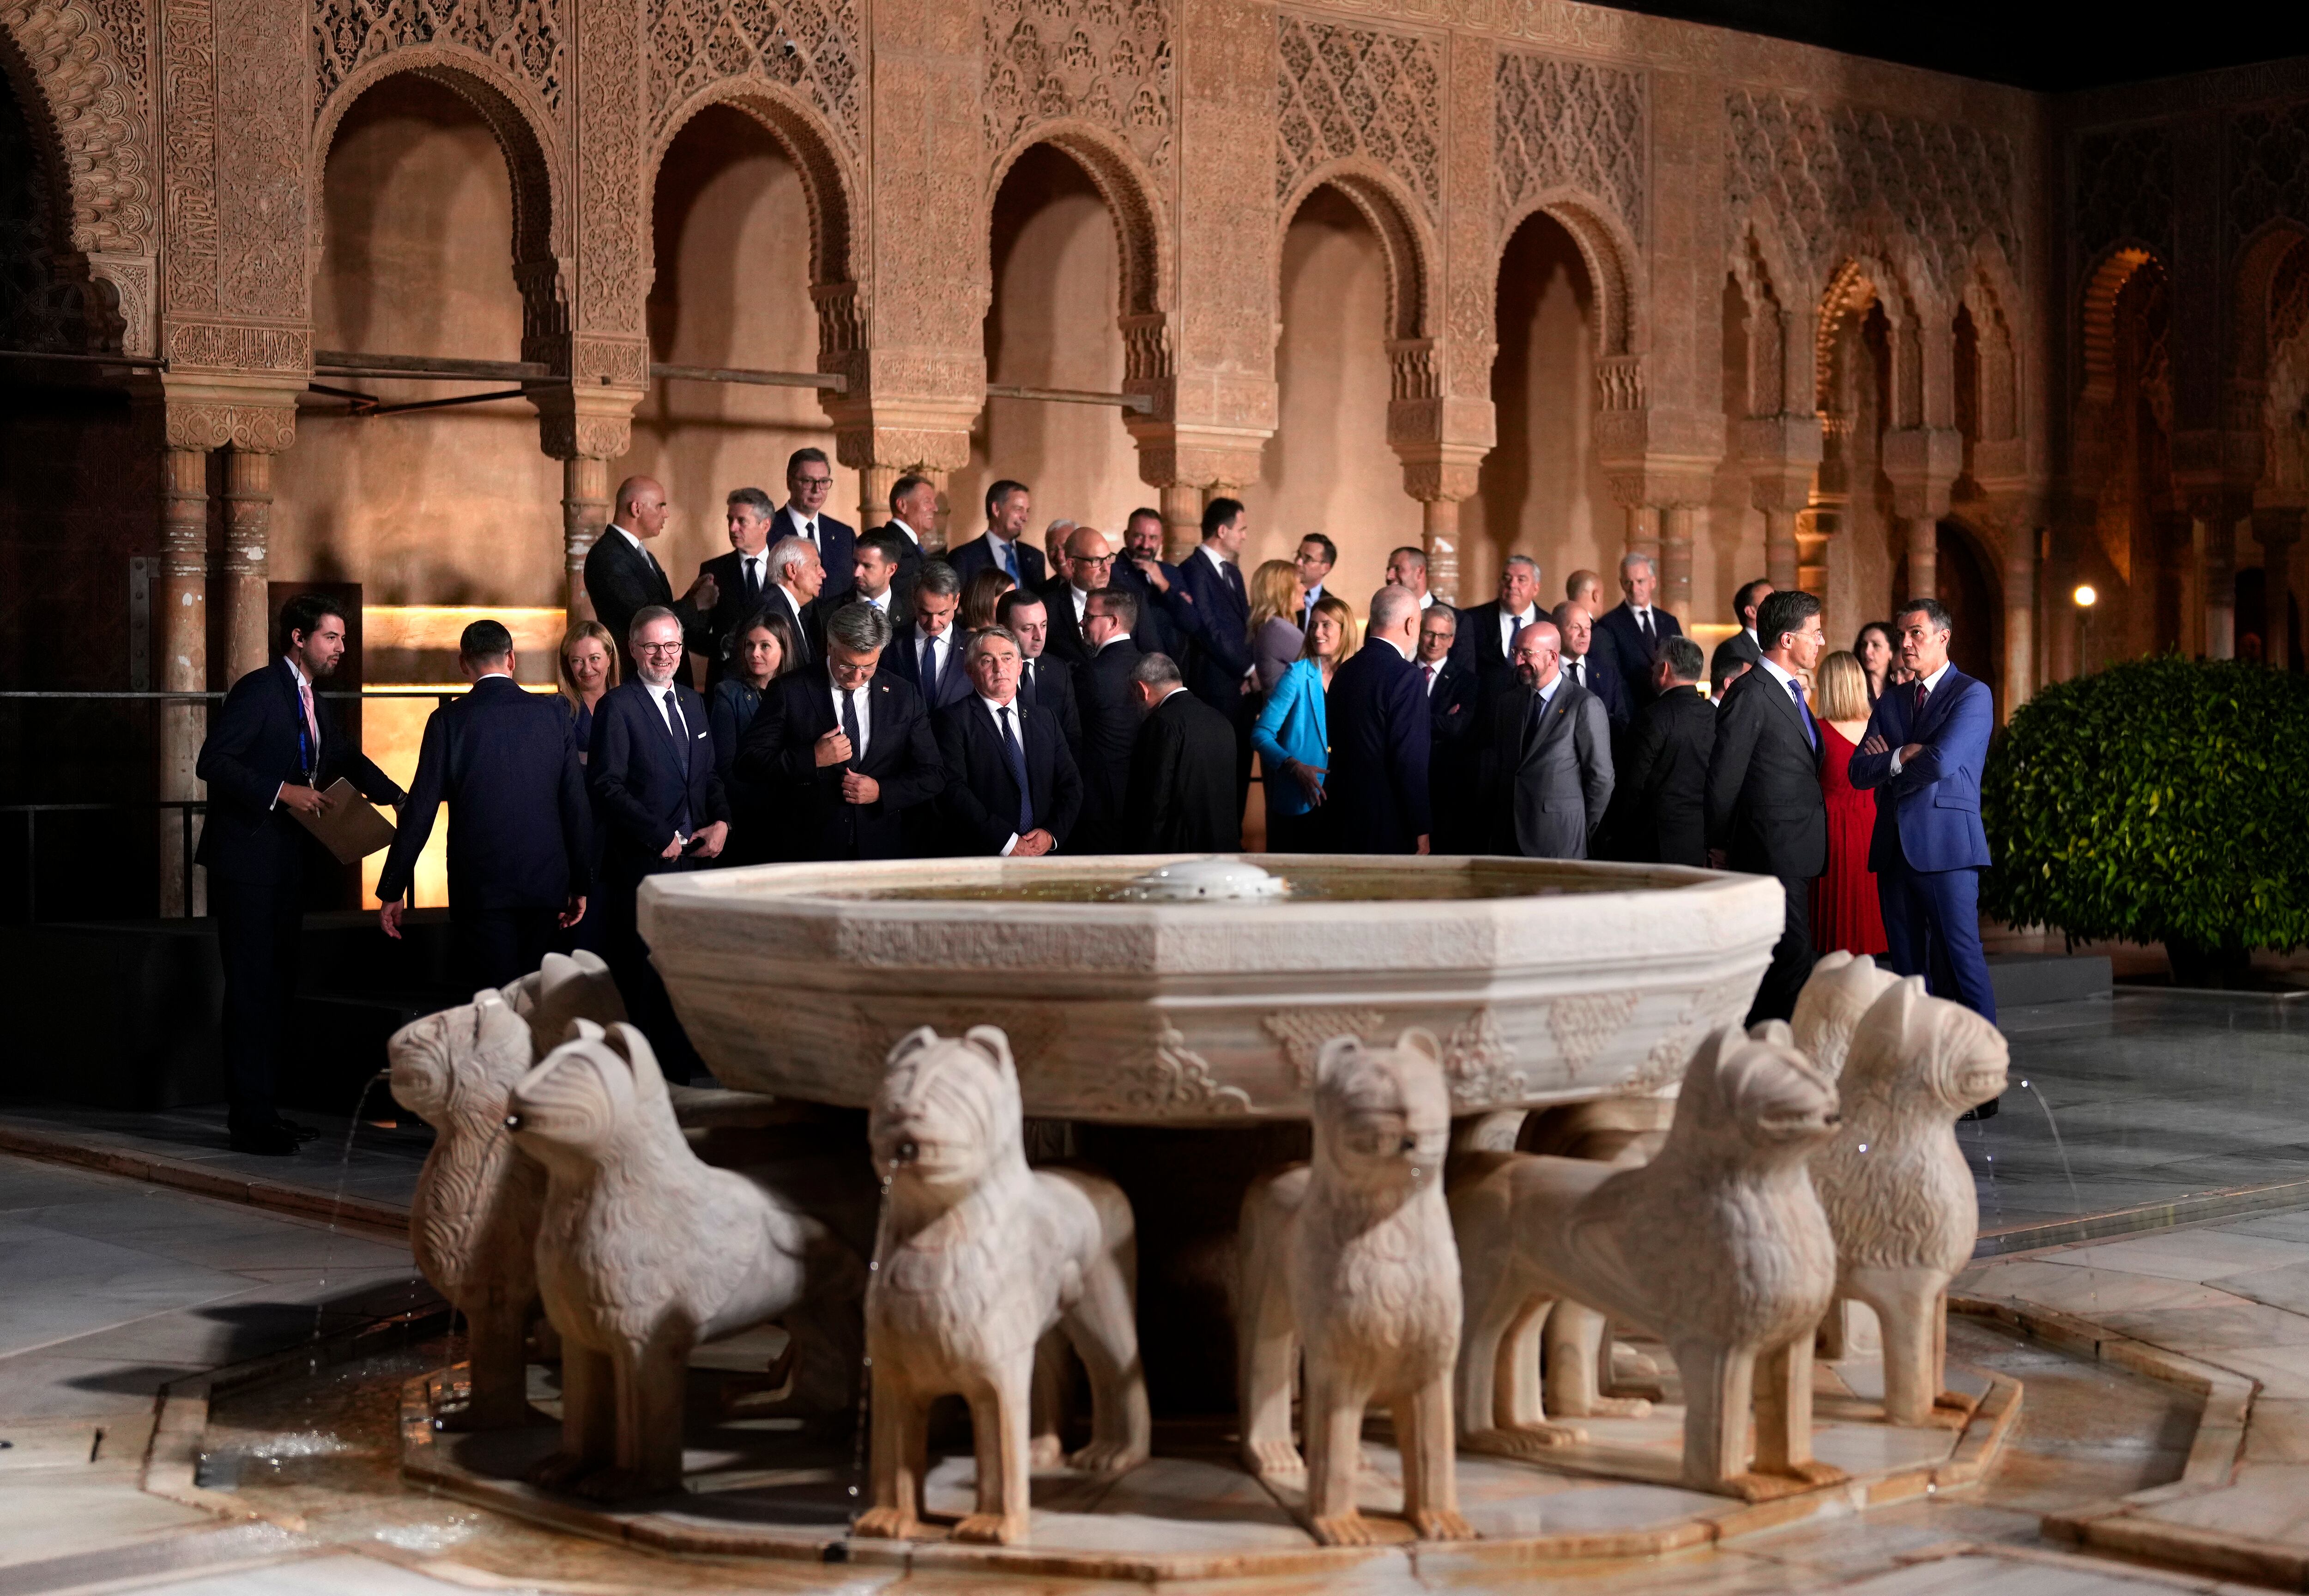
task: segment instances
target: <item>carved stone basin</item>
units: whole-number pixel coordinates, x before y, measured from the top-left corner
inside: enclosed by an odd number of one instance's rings
[[[640,893],[640,926],[689,1036],[725,1085],[847,1106],[869,1103],[890,1045],[916,1026],[1001,1025],[1012,1039],[1029,1116],[1125,1125],[1189,1126],[1305,1118],[1316,1048],[1345,1031],[1389,1040],[1405,1025],[1428,1027],[1442,1042],[1457,1112],[1519,1108],[1659,1088],[1677,1080],[1699,1037],[1744,1014],[1783,922],[1782,889],[1772,880],[1673,867],[1491,858],[1350,858],[1265,855],[1248,859],[1285,879],[1284,894],[1150,901],[1137,878],[1186,858],[938,859],[860,866],[775,866],[653,877]]]

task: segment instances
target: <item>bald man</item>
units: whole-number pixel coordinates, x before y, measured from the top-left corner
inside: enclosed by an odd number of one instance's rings
[[[1331,759],[1325,804],[1335,844],[1342,852],[1406,855],[1430,853],[1431,831],[1429,774],[1431,728],[1424,677],[1414,665],[1420,614],[1417,594],[1399,584],[1381,587],[1371,599],[1363,645],[1336,669],[1327,697]]]
[[[1049,609],[1048,651],[1070,665],[1086,664],[1094,651],[1085,642],[1083,624],[1090,592],[1110,586],[1118,563],[1111,542],[1095,528],[1078,524],[1062,545],[1060,572],[1042,584],[1042,592]]]
[[[679,601],[674,599],[666,573],[645,544],[662,536],[670,513],[662,485],[645,475],[628,478],[618,487],[612,520],[595,540],[584,562],[584,585],[596,617],[618,641],[622,667],[620,680],[632,680],[636,667],[627,644],[633,616],[650,606],[668,607],[680,623],[686,647],[674,676],[684,686],[693,685],[689,652],[711,652],[711,617],[721,593],[713,576],[703,571]]]
[[[1509,654],[1516,686],[1500,694],[1491,707],[1485,781],[1492,837],[1487,851],[1531,858],[1587,859],[1592,838],[1608,807],[1614,782],[1608,720],[1601,702],[1561,669],[1561,635],[1554,623],[1544,617],[1520,629]]]

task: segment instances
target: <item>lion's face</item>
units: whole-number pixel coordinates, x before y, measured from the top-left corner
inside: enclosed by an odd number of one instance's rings
[[[1407,1185],[1434,1178],[1449,1148],[1451,1105],[1434,1039],[1425,1031],[1405,1031],[1394,1049],[1367,1048],[1357,1038],[1342,1037],[1327,1043],[1319,1057],[1313,1109],[1319,1154],[1357,1186],[1379,1187]]]
[[[1903,1106],[1959,1113],[2000,1094],[2007,1085],[2010,1045],[1994,1025],[1962,1005],[1927,995],[1921,977],[1900,981],[1871,1008],[1854,1040],[1853,1070],[1883,1081],[1883,1091]]]
[[[506,1125],[523,1149],[542,1159],[577,1157],[594,1160],[616,1140],[619,1122],[630,1109],[636,1096],[631,1065],[598,1026],[580,1022],[579,1035],[554,1049],[520,1081],[507,1100]]]
[[[1824,1140],[1842,1120],[1838,1089],[1794,1045],[1787,1026],[1772,1021],[1735,1041],[1736,1031],[1718,1034],[1722,1044],[1716,1062],[1714,1087],[1727,1125],[1745,1142],[1756,1148],[1799,1152]]]
[[[921,1191],[956,1194],[979,1185],[998,1161],[1017,1156],[1023,1109],[1007,1035],[994,1027],[974,1027],[961,1039],[945,1039],[925,1026],[901,1040],[892,1052],[869,1115],[869,1144],[877,1170],[884,1178]]]
[[[506,1091],[533,1062],[529,1024],[493,990],[483,990],[470,1004],[428,1015],[402,1027],[388,1042],[389,1082],[395,1100],[440,1130],[462,1115],[479,1113],[493,1117],[500,1113]]]

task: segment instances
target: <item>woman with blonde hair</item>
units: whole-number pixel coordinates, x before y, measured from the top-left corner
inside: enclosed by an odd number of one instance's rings
[[[618,684],[619,674],[618,645],[609,629],[595,620],[581,620],[569,627],[559,645],[558,672],[561,694],[574,720],[575,740],[581,763],[586,762],[590,745],[593,711],[608,691]]]
[[[1299,593],[1295,567],[1287,560],[1271,560],[1262,563],[1252,574],[1249,589],[1248,641],[1251,650],[1258,691],[1263,694],[1271,694],[1281,678],[1303,654],[1306,637],[1298,622]]]
[[[1812,883],[1812,923],[1815,949],[1822,953],[1841,950],[1859,954],[1881,954],[1888,950],[1876,880],[1868,862],[1876,815],[1875,793],[1853,787],[1847,767],[1867,728],[1871,711],[1869,673],[1851,651],[1839,651],[1824,655],[1815,670],[1812,704],[1822,748],[1820,780],[1827,815],[1828,856],[1825,872]]]
[[[1251,737],[1259,755],[1267,824],[1267,850],[1278,853],[1327,851],[1321,814],[1328,758],[1327,694],[1337,666],[1354,651],[1357,643],[1353,614],[1345,601],[1326,593],[1315,602],[1299,659],[1293,662],[1269,694]]]

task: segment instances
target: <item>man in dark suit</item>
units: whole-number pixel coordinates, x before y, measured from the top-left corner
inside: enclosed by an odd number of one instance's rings
[[[962,577],[953,567],[941,561],[926,561],[917,582],[912,615],[893,640],[880,667],[917,689],[928,710],[934,712],[965,696],[971,689],[963,655],[964,639],[956,624]]]
[[[499,622],[485,619],[468,625],[461,638],[459,662],[472,688],[434,711],[425,726],[417,770],[397,834],[377,882],[381,928],[396,940],[412,875],[445,798],[451,807],[448,854],[449,910],[463,988],[499,988],[540,967],[558,927],[575,926],[584,914],[590,884],[591,814],[570,716],[557,698],[530,694],[514,679],[516,662],[510,632]]]
[[[899,478],[891,494],[891,519],[882,530],[895,538],[898,558],[891,586],[895,618],[911,615],[913,586],[925,560],[924,539],[932,533],[938,513],[938,488],[929,479],[914,473]]]
[[[313,856],[333,862],[292,814],[321,815],[326,789],[342,776],[372,802],[399,805],[405,795],[341,730],[316,686],[334,671],[345,650],[345,617],[333,601],[309,592],[292,597],[280,611],[280,655],[235,683],[215,714],[195,764],[210,806],[195,857],[207,870],[209,900],[224,969],[222,1043],[229,1096],[228,1130],[235,1152],[287,1156],[311,1131],[280,1119],[274,1101],[277,1063],[298,978],[306,869]]]
[[[703,563],[699,575],[712,578],[718,596],[707,619],[706,681],[709,690],[724,674],[726,651],[731,633],[763,609],[773,579],[769,566],[770,529],[775,513],[765,491],[747,486],[730,492],[725,504],[725,525],[731,550]]]
[[[693,869],[719,857],[727,840],[730,809],[715,764],[705,701],[674,675],[683,650],[680,625],[671,611],[654,606],[636,616],[629,645],[638,663],[636,676],[608,693],[595,710],[586,772],[599,821],[604,831],[600,903],[604,913],[604,953],[633,1022],[649,1038],[670,1079],[688,1080],[699,1062],[679,1021],[637,927],[636,896],[643,881],[653,875]]]
[[[1390,551],[1386,569],[1385,580],[1388,584],[1405,587],[1416,593],[1422,611],[1431,610],[1438,603],[1428,586],[1428,562],[1423,548],[1405,545]]]
[[[1248,531],[1247,515],[1241,502],[1224,496],[1212,499],[1204,508],[1202,544],[1180,565],[1180,582],[1201,624],[1183,676],[1189,687],[1205,704],[1217,712],[1235,731],[1237,742],[1238,807],[1248,794],[1250,728],[1254,718],[1247,590],[1237,562]]]
[[[1596,619],[1596,653],[1607,655],[1633,698],[1633,708],[1639,710],[1654,697],[1654,662],[1661,642],[1682,633],[1678,617],[1653,605],[1657,587],[1656,565],[1649,554],[1630,552],[1623,556],[1617,569],[1624,600]]]
[[[1080,767],[1085,789],[1083,815],[1068,851],[1078,853],[1124,852],[1129,845],[1124,832],[1130,774],[1142,717],[1131,676],[1143,654],[1131,636],[1137,602],[1136,593],[1117,587],[1094,591],[1086,606],[1083,630],[1092,654],[1075,672],[1082,725]]]
[[[1912,600],[1894,621],[1900,660],[1912,680],[1889,687],[1876,703],[1866,736],[1848,763],[1852,785],[1878,794],[1869,862],[1877,877],[1891,966],[1901,976],[1923,974],[1934,995],[1961,1003],[1994,1023],[1996,1004],[1978,933],[1978,883],[1991,858],[1980,814],[1980,782],[1994,721],[1991,688],[1949,662],[1950,616],[1934,599]]]
[[[935,798],[944,785],[944,767],[922,701],[911,684],[878,667],[892,638],[888,623],[878,610],[853,603],[834,612],[826,625],[826,658],[821,666],[774,679],[739,748],[735,769],[786,821],[785,832],[771,845],[774,858],[822,861],[885,859],[905,857],[904,815]]]
[[[666,574],[644,542],[662,536],[670,514],[662,486],[651,478],[637,476],[625,479],[618,489],[615,517],[592,543],[584,564],[584,586],[596,619],[618,641],[622,679],[630,678],[636,668],[627,643],[634,615],[652,606],[669,608],[681,625],[688,650],[706,654],[712,650],[711,617],[722,597],[714,579],[703,572],[679,600],[674,598]],[[677,667],[676,678],[687,685],[691,678],[686,653]]]
[[[1310,532],[1302,539],[1292,560],[1298,587],[1296,620],[1303,632],[1310,627],[1313,608],[1327,591],[1325,584],[1336,562],[1336,547],[1332,539],[1321,532]]]
[[[1476,672],[1480,693],[1486,705],[1516,686],[1516,671],[1510,657],[1514,643],[1526,626],[1548,618],[1539,604],[1540,570],[1535,561],[1524,555],[1512,555],[1503,564],[1499,580],[1499,599],[1463,609],[1455,643],[1455,657]]]
[[[958,856],[1041,857],[1059,848],[1073,832],[1082,808],[1082,782],[1075,760],[1049,711],[1025,705],[1019,696],[1021,658],[1016,639],[999,625],[975,634],[967,644],[967,664],[974,692],[932,718],[947,777],[939,800],[949,852]]]
[[[875,608],[895,625],[911,614],[912,582],[908,581],[903,602],[899,591],[899,575],[904,571],[907,548],[903,532],[889,525],[866,532],[859,538],[853,569],[854,582],[842,601],[862,603]],[[918,574],[921,564],[917,551],[912,570]]]
[[[1003,570],[1020,588],[1040,591],[1049,574],[1043,553],[1024,540],[1032,509],[1031,496],[1025,484],[1005,479],[990,486],[984,499],[988,531],[953,551],[947,558],[962,582],[982,569]]]
[[[765,559],[772,578],[763,592],[759,608],[786,619],[796,638],[799,663],[806,668],[823,659],[822,617],[843,601],[825,596],[827,574],[814,548],[799,537],[787,536],[770,546]]]
[[[1618,856],[1638,861],[1704,867],[1707,863],[1706,789],[1717,725],[1717,711],[1699,689],[1704,660],[1697,643],[1678,634],[1663,639],[1654,665],[1653,696],[1637,716],[1620,782]]]
[[[1143,715],[1128,781],[1124,831],[1127,850],[1156,853],[1238,851],[1241,847],[1241,791],[1235,774],[1236,741],[1225,719],[1186,689],[1178,666],[1165,655],[1146,654],[1132,667],[1132,694]]]
[[[1762,657],[1758,631],[1760,607],[1774,590],[1768,581],[1758,579],[1743,584],[1734,594],[1733,608],[1741,629],[1719,642],[1710,658],[1710,680],[1730,681],[1739,674],[1734,665],[1752,669]]]
[[[1809,920],[1810,884],[1826,867],[1827,823],[1820,777],[1822,742],[1802,686],[1824,650],[1820,601],[1810,593],[1794,590],[1769,594],[1760,608],[1758,634],[1762,643],[1758,666],[1734,682],[1718,710],[1707,784],[1707,829],[1711,865],[1779,878],[1786,899],[1784,928],[1745,1023],[1788,1018],[1813,962]]]
[[[1561,640],[1561,669],[1576,684],[1587,690],[1603,703],[1615,739],[1624,734],[1632,721],[1633,709],[1629,689],[1610,660],[1594,649],[1594,623],[1586,608],[1568,600],[1556,607],[1552,617]]]
[[[1482,731],[1477,699],[1477,682],[1472,668],[1451,657],[1459,616],[1450,605],[1432,602],[1420,610],[1417,668],[1429,712],[1430,735],[1429,772],[1430,809],[1433,833],[1431,852],[1466,854],[1483,850],[1478,764]],[[1423,596],[1411,583],[1397,582],[1417,598]]]
[[[1371,600],[1364,643],[1335,671],[1327,696],[1331,757],[1325,798],[1338,850],[1349,853],[1425,855],[1431,843],[1428,763],[1432,729],[1422,673],[1412,662],[1419,616],[1416,596],[1401,587],[1381,587]]]
[[[823,512],[834,482],[832,465],[824,451],[807,446],[791,454],[787,469],[788,504],[774,515],[767,535],[772,544],[785,537],[798,537],[811,547],[825,574],[824,586],[831,606],[850,586],[854,562],[855,530]]]
[[[1053,715],[1070,754],[1079,762],[1082,739],[1082,727],[1075,687],[1076,667],[1049,650],[1051,604],[1040,595],[1012,589],[997,602],[996,623],[1012,634],[1021,655],[1019,701],[1025,708],[1043,710]]]
[[[1164,652],[1175,660],[1186,659],[1201,629],[1200,617],[1185,590],[1180,567],[1162,559],[1165,527],[1158,510],[1142,506],[1131,512],[1124,531],[1125,556],[1112,566],[1111,583],[1131,591],[1137,600],[1138,620],[1134,624],[1134,636],[1143,652]]]
[[[1570,679],[1561,669],[1561,637],[1552,621],[1542,618],[1519,630],[1513,660],[1518,686],[1499,694],[1490,705],[1487,759],[1492,852],[1538,858],[1578,859],[1589,857],[1592,840],[1606,812],[1614,781],[1607,718],[1598,699]]]

